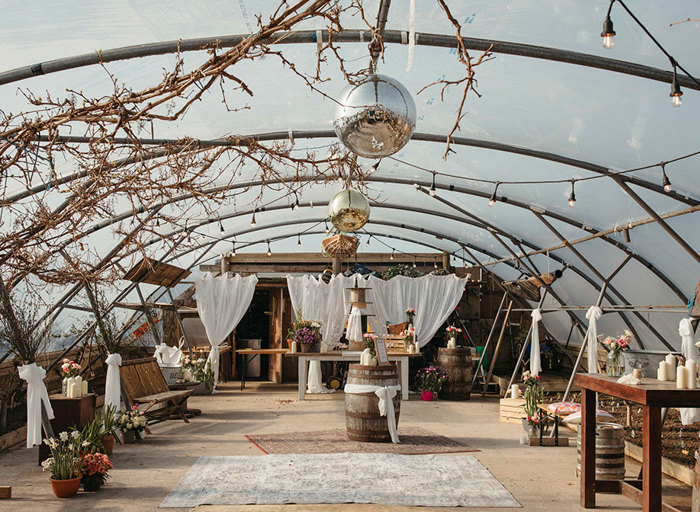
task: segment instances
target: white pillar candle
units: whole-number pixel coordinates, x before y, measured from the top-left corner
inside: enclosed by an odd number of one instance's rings
[[[657,379],[660,381],[667,381],[668,379],[668,364],[664,361],[659,362],[659,367],[657,371]]]
[[[416,341],[415,344],[415,353],[420,353],[420,345],[418,341]]]
[[[511,389],[511,397],[514,398],[518,398],[519,396],[519,384],[512,384]]]
[[[689,359],[686,362],[686,367],[688,375],[688,389],[697,389],[697,363],[695,360]]]
[[[672,354],[667,354],[665,358],[665,362],[667,363],[668,367],[668,380],[674,380],[676,375],[676,357]]]
[[[688,384],[687,371],[684,366],[678,366],[676,370],[676,387],[679,389],[686,389]]]
[[[81,395],[87,395],[88,393],[88,384],[87,380],[83,380],[81,384]]]
[[[377,366],[378,364],[378,363],[377,359],[372,357],[370,360],[369,365],[372,366]]]
[[[298,344],[296,341],[292,341],[291,347],[291,351],[292,353],[296,353],[298,350]]]
[[[73,382],[70,387],[69,393],[68,396],[70,398],[80,398],[80,386],[77,382]]]

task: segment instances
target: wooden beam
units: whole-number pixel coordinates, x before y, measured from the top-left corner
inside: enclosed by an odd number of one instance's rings
[[[319,252],[309,253],[273,253],[270,257],[263,253],[237,253],[236,256],[227,256],[227,260],[230,265],[234,265],[243,263],[272,264],[285,263],[285,264],[302,262],[308,264],[313,263],[330,265],[332,261],[332,257],[323,255]],[[386,253],[358,253],[345,261],[364,263],[370,262],[375,263],[389,263],[393,264],[404,263],[408,263],[412,264],[415,256],[417,262],[433,264],[436,253],[405,254],[395,253],[392,261],[390,252]]]

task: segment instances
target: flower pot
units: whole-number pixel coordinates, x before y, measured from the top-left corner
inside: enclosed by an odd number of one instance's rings
[[[104,437],[103,441],[103,445],[105,452],[108,455],[112,455],[115,439],[113,435],[108,435]]]
[[[301,343],[299,344],[300,350],[300,352],[304,353],[308,353],[312,352],[312,344],[306,343]]]
[[[84,491],[89,492],[95,492],[100,489],[104,482],[104,476],[97,474],[89,476],[82,477],[82,483]]]
[[[80,487],[81,483],[81,477],[77,477],[72,479],[62,480],[58,480],[50,478],[52,489],[57,498],[68,498],[74,496],[78,491]]]
[[[433,400],[435,396],[433,392],[429,390],[423,390],[421,393],[421,399],[424,401],[431,401]]]
[[[534,425],[530,424],[526,418],[521,418],[522,425],[524,430],[527,434],[531,436],[535,434],[535,429]]]
[[[141,436],[137,431],[133,430],[129,430],[121,433],[122,442],[125,444],[132,444],[141,441]]]

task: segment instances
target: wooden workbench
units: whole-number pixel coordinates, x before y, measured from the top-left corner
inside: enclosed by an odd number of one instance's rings
[[[280,355],[288,353],[290,349],[282,348],[277,348],[257,349],[248,348],[244,349],[238,349],[234,352],[241,355],[241,390],[245,390],[245,384],[248,364],[257,356],[262,355]]]

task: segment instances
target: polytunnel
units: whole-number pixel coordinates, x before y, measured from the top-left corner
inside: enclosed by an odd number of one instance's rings
[[[369,201],[370,216],[353,234],[356,251],[420,265],[425,274],[442,265],[468,272],[479,287],[490,279],[504,296],[487,338],[491,339],[507,296],[512,297],[498,341],[499,347],[513,301],[529,326],[531,311],[541,312],[546,337],[565,347],[573,367],[563,400],[567,399],[588,342],[588,360],[597,355],[593,306],[602,308],[597,333],[630,333],[633,349],[688,355],[695,333],[683,329],[689,315],[697,323],[700,270],[699,194],[700,70],[697,54],[700,29],[695,2],[646,0],[520,0],[514,1],[269,0],[137,2],[67,0],[51,7],[13,1],[5,5],[0,41],[0,364],[13,355],[32,365],[7,339],[29,338],[23,349],[36,356],[40,337],[53,350],[51,359],[39,363],[58,374],[61,358],[90,336],[125,336],[148,328],[154,304],[171,307],[184,334],[175,297],[190,299],[198,286],[238,255],[287,255],[292,262],[319,253],[336,226],[328,207],[339,192],[353,188]],[[380,138],[382,108],[377,80],[387,86],[386,98],[416,113],[391,136],[405,141],[387,149]],[[353,90],[375,81],[375,97],[362,113],[372,118],[361,128],[347,128]],[[177,273],[162,281],[131,279],[144,260]],[[268,273],[291,282],[285,291],[302,323],[295,271]],[[516,377],[528,344],[539,338],[536,319],[527,335],[505,394]],[[519,284],[535,280],[540,300],[522,300]],[[219,349],[211,339],[208,361],[219,384]],[[582,505],[593,505],[583,487],[593,488],[588,465],[582,473]],[[301,355],[298,374],[300,399],[304,397],[307,364]],[[348,132],[368,143],[366,154],[348,142]],[[591,457],[590,423],[584,423],[585,454]],[[408,359],[403,362],[401,381],[408,400]],[[495,363],[481,375],[485,396]],[[123,386],[114,394],[116,406],[129,394]],[[241,355],[243,392],[249,355]],[[236,346],[231,343],[232,371],[236,372]],[[337,337],[352,321],[344,314]],[[103,325],[114,314],[122,327]],[[231,335],[243,312],[220,339]],[[157,328],[151,340],[164,347]],[[193,305],[186,314],[205,316]],[[173,402],[183,420],[188,411]],[[409,348],[419,352],[430,339]]]

